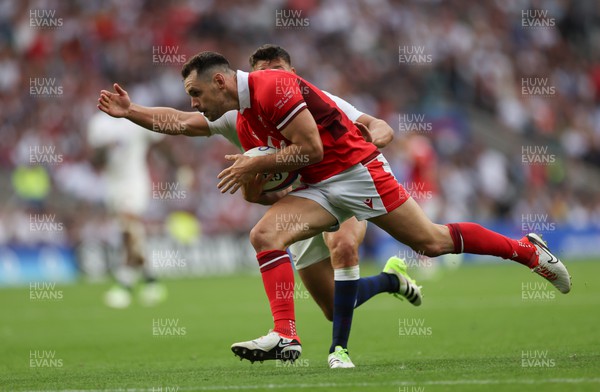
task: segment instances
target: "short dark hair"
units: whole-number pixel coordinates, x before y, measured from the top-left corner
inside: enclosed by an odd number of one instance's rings
[[[231,69],[228,60],[224,56],[220,54],[215,52],[206,51],[197,54],[188,60],[182,67],[181,74],[184,79],[190,75],[192,71],[196,71],[198,75],[203,73],[211,68],[220,66],[221,67],[225,67],[227,69]]]
[[[282,59],[291,66],[291,59],[289,54],[286,50],[279,46],[270,44],[264,44],[257,49],[249,58],[249,63],[253,69],[258,61],[270,61],[278,59]]]

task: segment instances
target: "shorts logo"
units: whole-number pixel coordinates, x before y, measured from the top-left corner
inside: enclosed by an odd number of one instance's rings
[[[369,208],[373,209],[373,203],[372,198],[368,198],[363,201]]]

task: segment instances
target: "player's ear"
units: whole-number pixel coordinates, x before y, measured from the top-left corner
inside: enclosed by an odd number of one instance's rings
[[[292,73],[297,74],[296,69],[293,67],[291,67],[291,72],[294,72]]]
[[[221,89],[225,88],[225,76],[221,73],[216,73],[213,77],[213,82],[216,84],[217,88]]]

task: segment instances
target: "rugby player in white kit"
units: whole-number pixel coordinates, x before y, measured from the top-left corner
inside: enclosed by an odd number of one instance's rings
[[[151,195],[151,183],[147,161],[147,153],[151,144],[161,139],[161,135],[149,133],[135,124],[124,122],[98,112],[90,118],[88,124],[88,144],[96,150],[96,154],[102,155],[104,163],[101,172],[104,185],[104,198],[107,209],[117,219],[121,232],[122,257],[119,264],[113,267],[113,274],[117,284],[106,293],[104,299],[107,305],[114,308],[124,308],[130,305],[135,286],[142,274],[144,284],[139,292],[141,301],[144,305],[152,306],[166,298],[166,288],[158,282],[146,261],[144,246],[145,241],[144,214],[147,210]]]

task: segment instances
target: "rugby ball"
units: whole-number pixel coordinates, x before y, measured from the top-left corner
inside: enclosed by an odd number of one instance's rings
[[[271,179],[265,184],[263,188],[263,192],[274,192],[282,190],[287,188],[297,179],[298,175],[297,170],[292,172],[284,172],[274,173]],[[245,152],[244,155],[250,157],[255,157],[269,155],[277,153],[277,149],[269,146],[259,146],[261,147],[256,147]],[[262,175],[266,178],[269,174],[266,173]]]

